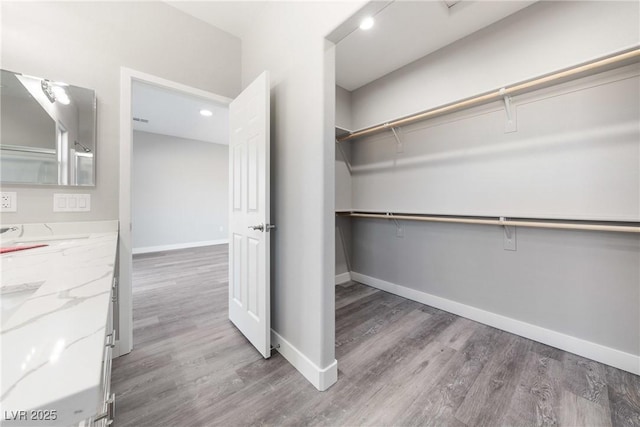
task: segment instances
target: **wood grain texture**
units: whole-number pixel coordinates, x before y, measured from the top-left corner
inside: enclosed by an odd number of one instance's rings
[[[113,361],[112,387],[117,396],[116,426],[145,427],[278,425],[287,426],[319,425],[416,426],[607,426],[640,427],[640,377],[430,307],[350,281],[336,287],[336,356],[338,360],[339,381],[326,392],[319,392],[277,353],[266,361],[227,319],[227,246],[214,246],[134,256],[134,351]]]

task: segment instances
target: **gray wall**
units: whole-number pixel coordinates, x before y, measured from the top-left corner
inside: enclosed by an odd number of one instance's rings
[[[242,39],[243,86],[247,85],[265,69],[272,71],[272,138],[271,142],[272,198],[272,219],[278,227],[273,237],[272,262],[272,328],[320,368],[327,368],[335,359],[334,295],[335,239],[334,210],[334,162],[335,83],[332,50],[328,51],[323,38],[360,6],[361,2],[271,2],[265,8],[260,21],[254,23],[251,33]]]
[[[501,102],[401,128],[400,136],[405,150],[397,154],[395,138],[388,132],[352,143],[352,201],[354,209],[363,210],[461,215],[638,221],[640,217],[640,130],[638,123],[640,112],[640,67],[636,65],[532,93],[511,98],[517,118],[517,132],[504,133],[506,115]]]
[[[2,2],[1,32],[2,46],[2,68],[94,89],[98,100],[97,125],[97,182],[95,188],[69,189],[3,185],[3,190],[18,192],[18,213],[2,213],[2,221],[9,223],[52,221],[108,220],[118,218],[119,154],[119,106],[120,66],[127,67],[229,97],[235,96],[240,90],[240,40],[160,2]],[[91,193],[91,211],[86,213],[52,213],[52,194],[57,191]]]
[[[499,102],[402,128],[404,153],[396,153],[395,140],[387,133],[353,143],[352,209],[462,215],[498,215],[532,217],[640,220],[640,138],[638,126],[640,98],[639,68],[635,65],[514,98],[518,132],[504,133],[505,113]],[[640,237],[628,234],[517,228],[517,251],[504,251],[501,227],[403,222],[404,237],[396,238],[396,225],[387,221],[352,219],[352,271],[640,356]],[[540,2],[486,29],[353,92],[353,116],[356,128],[466,97],[639,44],[638,3],[570,2]]]
[[[133,131],[132,191],[133,245],[134,251],[150,247],[185,244],[221,240],[227,240],[228,208],[228,146],[144,132]]]
[[[335,123],[336,127],[347,130],[353,130],[351,113],[352,111],[351,100],[351,94],[352,93],[341,87],[336,85],[336,114]]]
[[[517,251],[504,251],[503,246],[503,230],[499,227],[469,225],[437,224],[402,221],[405,237],[397,239],[395,223],[384,220],[352,219],[353,271],[539,326],[640,356],[640,237],[631,234],[551,230],[517,229]]]
[[[426,109],[462,99],[609,54],[615,51],[640,44],[639,2],[591,1],[556,1],[552,2],[538,2],[486,28],[352,92],[352,122],[355,129],[385,122]]]

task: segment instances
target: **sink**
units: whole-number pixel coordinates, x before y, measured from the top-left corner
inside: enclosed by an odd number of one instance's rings
[[[3,324],[17,311],[21,304],[40,288],[44,281],[39,282],[10,286],[5,286],[0,289],[0,319]]]

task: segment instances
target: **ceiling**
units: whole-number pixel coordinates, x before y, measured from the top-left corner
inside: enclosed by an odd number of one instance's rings
[[[228,145],[229,135],[228,110],[227,106],[209,100],[134,81],[132,91],[132,108],[133,118],[147,119],[149,123],[133,120],[133,130],[142,131],[202,141]],[[214,114],[210,117],[205,117],[200,114],[201,109],[208,109]]]
[[[268,1],[239,1],[167,1],[166,3],[173,7],[216,27],[237,37],[242,38],[247,32],[251,30],[251,24],[260,18],[260,16],[267,5]]]
[[[357,29],[343,39],[337,44],[336,55],[336,83],[350,92],[424,56],[475,32],[532,4],[536,0],[502,1],[481,1],[463,0],[449,8],[444,0],[438,1],[395,1],[375,15],[375,24],[372,29],[365,31]]]

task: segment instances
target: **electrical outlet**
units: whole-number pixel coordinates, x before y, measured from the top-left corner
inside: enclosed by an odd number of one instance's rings
[[[5,212],[17,212],[17,192],[0,192],[0,211]]]

